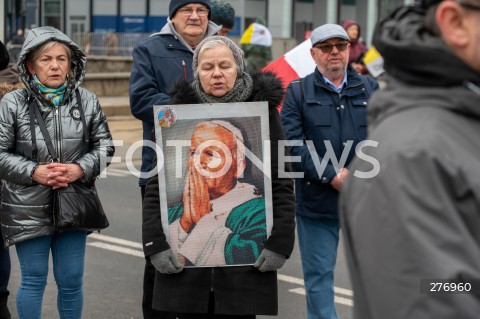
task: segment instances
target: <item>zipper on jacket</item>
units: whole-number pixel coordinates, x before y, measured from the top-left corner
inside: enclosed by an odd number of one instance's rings
[[[57,159],[52,159],[56,162],[61,162],[61,143],[60,138],[61,134],[60,129],[60,113],[59,106],[55,106],[54,118],[55,120],[55,138],[57,146]]]
[[[184,73],[185,80],[189,81],[188,80],[188,76],[187,73],[186,64],[184,60],[182,60],[182,64]]]

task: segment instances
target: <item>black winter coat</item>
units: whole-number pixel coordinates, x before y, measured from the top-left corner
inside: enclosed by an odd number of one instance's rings
[[[261,272],[252,266],[233,266],[231,267],[197,268],[187,268],[178,274],[166,275],[156,272],[153,305],[154,309],[179,313],[208,313],[209,293],[214,292],[214,308],[216,314],[243,315],[276,315],[278,311],[277,272]],[[289,257],[293,249],[295,232],[295,203],[292,179],[284,178],[279,179],[277,175],[278,159],[278,141],[285,139],[279,115],[276,107],[281,101],[283,94],[281,82],[272,73],[260,73],[252,75],[254,86],[253,92],[246,102],[257,101],[269,101],[269,118],[272,162],[273,224],[271,235],[268,239],[265,248],[285,256]],[[154,176],[148,181],[143,206],[143,240],[145,255],[148,256],[169,249],[161,225],[158,180],[158,176]],[[177,83],[172,93],[172,104],[200,104],[199,100],[187,81]],[[285,168],[287,172],[292,171],[289,166]]]

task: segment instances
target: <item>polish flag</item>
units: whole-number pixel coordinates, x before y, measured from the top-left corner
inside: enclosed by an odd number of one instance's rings
[[[263,68],[262,71],[270,71],[275,73],[282,81],[285,90],[290,82],[296,79],[304,77],[314,71],[316,66],[310,52],[311,44],[311,40],[309,38],[286,53],[281,57]]]
[[[303,42],[285,54],[262,69],[262,71],[270,71],[276,74],[282,81],[283,86],[285,91],[290,82],[296,79],[304,77],[314,72],[316,66],[310,52],[311,44],[311,40],[308,39]],[[283,104],[283,101],[278,107],[279,113]]]

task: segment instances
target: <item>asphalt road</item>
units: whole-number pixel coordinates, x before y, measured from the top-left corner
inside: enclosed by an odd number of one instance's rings
[[[99,234],[95,233],[89,236],[87,243],[84,284],[84,311],[83,318],[119,319],[142,318],[141,306],[142,288],[142,281],[144,262],[141,244],[141,215],[140,192],[137,183],[137,178],[131,175],[122,164],[115,164],[108,168],[107,178],[100,179],[97,184],[101,199],[110,221],[111,226]],[[279,314],[277,318],[284,319],[306,318],[306,305],[302,271],[298,247],[296,247],[294,253],[284,266],[279,272]],[[339,318],[346,319],[351,319],[353,305],[351,287],[347,272],[347,268],[342,247],[340,246],[337,264],[335,284],[336,306]],[[59,319],[56,308],[56,287],[51,270],[45,292],[43,310],[43,318]],[[12,272],[9,287],[12,294],[9,300],[9,306],[14,318],[18,318],[15,307],[14,298],[20,279],[18,263],[15,248],[11,248],[12,266]],[[260,316],[260,319],[273,318]]]

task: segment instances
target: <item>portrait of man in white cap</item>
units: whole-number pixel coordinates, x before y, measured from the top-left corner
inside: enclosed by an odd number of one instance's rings
[[[253,264],[257,259],[267,237],[265,198],[263,194],[263,185],[257,180],[251,184],[249,179],[243,179],[247,165],[245,139],[241,129],[227,120],[198,121],[191,134],[189,151],[184,165],[186,173],[183,177],[183,189],[179,200],[172,202],[173,195],[167,196],[168,206],[169,244],[183,266],[215,266]]]

